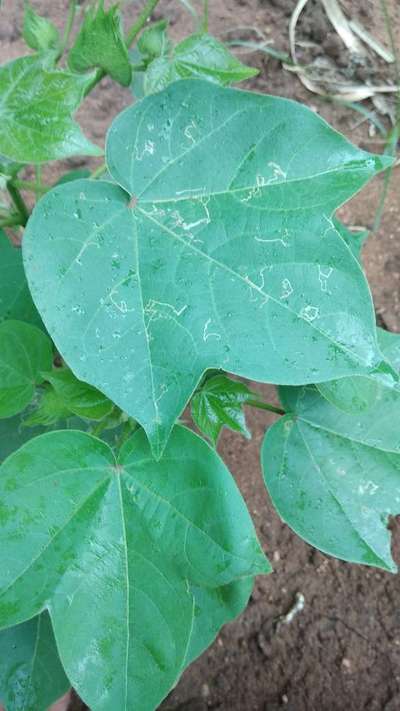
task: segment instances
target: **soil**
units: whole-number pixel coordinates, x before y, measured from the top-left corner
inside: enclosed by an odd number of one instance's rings
[[[212,708],[222,711],[398,711],[400,707],[400,642],[399,579],[389,574],[327,558],[297,538],[275,513],[261,480],[259,450],[266,428],[275,420],[272,414],[250,411],[247,419],[254,437],[249,441],[225,431],[218,449],[237,480],[248,505],[266,553],[275,566],[272,575],[258,579],[248,607],[238,620],[226,626],[208,651],[186,671],[178,685],[160,707],[164,711],[205,711]],[[364,261],[374,298],[379,322],[391,330],[400,332],[400,186],[396,168],[387,195],[382,221],[364,248]],[[322,100],[319,96],[306,90],[295,74],[284,69],[279,61],[261,53],[246,54],[247,62],[260,68],[260,75],[249,83],[250,88],[303,101],[356,143],[371,150],[384,150],[378,134],[371,135],[370,122],[359,123],[362,117],[349,108]],[[296,0],[216,0],[210,3],[210,30],[219,37],[229,28],[237,36],[246,37],[244,26],[256,27],[273,41],[272,47],[288,52],[288,24]],[[373,66],[351,66],[351,59],[316,0],[310,0],[298,25],[298,36],[307,46],[299,48],[300,58],[310,61],[321,54],[354,81],[394,82],[392,66],[377,60]],[[131,101],[130,94],[105,78],[77,114],[89,137],[100,143],[114,115]],[[20,35],[23,0],[4,0],[0,15],[1,62],[24,53]],[[379,177],[340,211],[347,224],[372,227],[383,188],[383,179]],[[385,29],[378,0],[346,0],[341,4],[378,39],[385,44]],[[173,37],[180,38],[191,30],[191,17],[177,0],[163,0],[153,18],[170,17]],[[68,0],[36,0],[33,5],[61,26]],[[299,592],[305,597],[304,607],[289,624],[275,624],[292,606]],[[389,4],[396,37],[400,38],[400,5],[396,0]],[[400,563],[400,525],[393,520],[395,555]],[[125,2],[127,18],[134,18],[138,3]],[[255,385],[270,398],[275,397],[272,387]],[[65,163],[70,166],[82,165],[87,161],[76,158]],[[84,708],[77,699],[70,711]],[[375,108],[369,100],[364,104],[371,112]],[[388,127],[388,116],[378,117]]]

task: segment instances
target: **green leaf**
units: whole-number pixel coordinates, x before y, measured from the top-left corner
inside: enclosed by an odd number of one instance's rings
[[[165,53],[160,52],[149,66],[145,74],[144,83],[146,94],[154,93],[163,89],[170,83],[178,79],[203,78],[224,86],[237,82],[245,80],[258,74],[258,70],[243,64],[220,42],[208,34],[201,33],[192,35],[176,45],[169,58]],[[145,57],[150,54],[147,50]]]
[[[76,38],[75,43],[68,55],[68,64],[71,70],[78,72],[84,72],[94,67],[101,68],[115,80],[124,86],[129,86],[131,79],[131,67],[127,50],[124,39],[119,8],[117,4],[111,7],[107,12],[104,8],[104,2],[101,0],[96,4],[89,6],[85,14],[83,23]]]
[[[69,171],[62,176],[54,185],[59,185],[85,178],[89,178],[91,174],[90,170],[83,168],[79,169],[74,169]]]
[[[49,615],[45,612],[35,618],[11,628],[6,629],[0,632],[0,699],[9,711],[47,711],[48,707],[68,690],[70,685],[60,662]]]
[[[340,410],[347,413],[358,413],[369,410],[376,403],[380,413],[385,417],[385,411],[388,406],[391,411],[395,403],[400,401],[400,389],[399,384],[393,376],[400,371],[400,336],[392,334],[388,337],[383,329],[378,329],[378,341],[381,351],[387,360],[387,364],[383,363],[379,369],[367,376],[353,376],[318,384],[317,388],[322,396],[328,400]]]
[[[245,437],[250,438],[251,436],[246,424],[243,406],[250,401],[257,399],[257,395],[249,390],[244,384],[232,380],[224,375],[218,375],[207,380],[201,388],[192,398],[191,409],[193,419],[198,428],[208,437],[215,447],[222,428],[225,426],[236,432],[242,433]]]
[[[60,353],[78,378],[98,388],[146,429],[156,455],[160,456],[171,429],[207,369],[217,368],[259,381],[294,385],[371,372],[383,360],[376,341],[375,317],[368,285],[361,268],[331,223],[330,214],[391,160],[356,149],[306,107],[283,99],[217,87],[207,81],[178,81],[161,94],[150,96],[117,116],[108,134],[107,157],[109,172],[121,187],[102,181],[79,181],[55,188],[38,203],[25,232],[23,247],[26,272],[35,303]]]
[[[175,683],[187,660],[195,611],[190,585],[215,588],[271,570],[259,546],[250,517],[231,475],[214,451],[202,440],[185,428],[175,427],[162,461],[153,460],[144,432],[139,430],[124,447],[117,462],[108,445],[82,432],[56,432],[36,437],[7,459],[0,468],[0,626],[14,624],[45,608],[49,610],[61,659],[73,685],[89,706],[99,711],[137,709],[151,711]],[[195,649],[200,648],[209,633],[204,632]]]
[[[349,247],[356,258],[356,259],[360,260],[361,256],[361,251],[363,246],[369,235],[369,230],[358,230],[353,232],[340,221],[336,217],[333,220],[336,229],[342,238]]]
[[[44,379],[50,382],[60,400],[69,411],[80,417],[96,420],[101,420],[110,413],[114,406],[112,402],[96,389],[75,377],[71,370],[64,368],[59,368],[43,374]]]
[[[237,617],[246,607],[254,585],[254,578],[248,577],[218,588],[190,587],[194,597],[194,615],[192,631],[185,662],[186,667],[199,656],[213,641],[223,625]]]
[[[57,29],[51,21],[39,15],[34,11],[29,2],[25,0],[23,27],[23,37],[27,45],[34,50],[45,51],[58,48],[60,43],[59,33]]]
[[[24,163],[41,163],[79,154],[94,155],[102,155],[102,150],[86,139],[77,123],[71,118],[71,114],[77,109],[82,99],[85,88],[91,82],[92,76],[81,76],[64,71],[46,68],[42,60],[31,56],[19,58],[0,67],[0,152],[10,159]]]
[[[65,405],[64,401],[56,391],[52,387],[48,387],[43,390],[36,408],[23,420],[23,425],[29,427],[41,426],[49,427],[66,418],[70,417],[72,413]]]
[[[139,52],[146,57],[153,58],[161,56],[165,54],[169,51],[171,44],[168,38],[167,30],[168,26],[168,21],[163,19],[145,28],[140,37],[137,45]]]
[[[35,327],[18,321],[5,321],[0,324],[0,341],[1,345],[0,358],[0,418],[10,417],[22,411],[32,399],[34,394],[36,385],[43,381],[41,371],[50,369],[52,361],[52,345],[50,340],[45,334]]]
[[[22,259],[22,250],[12,245],[4,232],[0,228],[0,322],[6,319],[12,319],[26,321],[42,328],[43,325],[39,315],[33,303],[29,290],[25,275]]]

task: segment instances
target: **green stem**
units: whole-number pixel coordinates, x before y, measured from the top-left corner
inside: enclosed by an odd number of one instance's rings
[[[7,182],[7,188],[13,202],[19,214],[20,218],[20,224],[25,226],[29,218],[29,211],[18,189],[12,182]]]
[[[15,215],[10,215],[9,217],[2,219],[0,219],[0,228],[6,227],[17,226],[21,225],[21,216],[18,214],[13,214]]]
[[[63,37],[60,47],[59,51],[58,58],[60,58],[64,52],[67,46],[68,42],[72,29],[76,12],[77,2],[76,0],[70,0],[68,14]]]
[[[135,22],[131,27],[126,36],[125,43],[128,49],[132,43],[143,28],[148,20],[152,14],[159,1],[160,0],[147,0],[144,7],[142,11]]]
[[[106,163],[102,163],[98,168],[93,171],[90,177],[92,179],[96,179],[100,177],[107,169]]]
[[[388,35],[390,46],[394,59],[395,75],[397,84],[400,84],[400,60],[395,39],[394,30],[393,32],[394,23],[390,16],[387,5],[386,0],[380,0],[381,7],[385,25],[386,31]],[[400,91],[397,92],[396,109],[396,124],[399,131],[400,131]]]
[[[269,403],[264,402],[257,400],[250,400],[245,403],[246,405],[260,409],[268,411],[281,415],[285,415],[287,413],[283,409],[275,406]]]
[[[203,13],[201,29],[202,32],[206,33],[208,32],[209,20],[209,4],[208,0],[203,0]]]
[[[23,190],[34,192],[40,195],[45,193],[50,190],[50,186],[42,184],[39,185],[36,181],[30,181],[19,179],[12,179],[12,185]]]

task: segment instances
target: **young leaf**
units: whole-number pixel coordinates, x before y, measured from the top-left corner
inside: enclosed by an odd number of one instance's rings
[[[64,401],[53,388],[49,387],[44,389],[41,395],[37,406],[23,421],[23,425],[29,427],[34,427],[39,426],[50,427],[60,421],[71,416],[72,412],[66,407]]]
[[[258,74],[258,70],[244,65],[220,42],[208,34],[201,33],[192,35],[176,45],[170,57],[160,52],[149,66],[145,74],[144,82],[146,94],[154,93],[163,89],[170,83],[179,79],[185,79],[193,77],[207,79],[223,86],[245,80]]]
[[[153,59],[153,58],[165,55],[170,49],[170,43],[167,32],[168,22],[165,20],[160,20],[146,28],[142,33],[138,41],[137,47],[139,51],[144,57]]]
[[[31,400],[34,394],[36,385],[43,381],[41,371],[50,369],[52,361],[52,345],[50,339],[41,331],[35,327],[18,321],[5,321],[0,324],[0,418],[10,417],[24,410]]]
[[[116,81],[125,86],[129,86],[131,79],[131,67],[127,50],[124,39],[119,8],[117,4],[111,7],[108,11],[104,9],[104,0],[99,0],[99,2],[88,7],[74,45],[68,54],[68,64],[71,70],[78,72],[84,72],[94,67],[102,68]]]
[[[68,690],[70,684],[61,665],[48,612],[44,612],[35,618],[13,627],[0,631],[0,699],[6,707],[7,711],[47,711],[48,707]]]
[[[243,408],[246,403],[257,399],[257,395],[249,390],[244,384],[233,380],[222,374],[208,379],[201,388],[192,398],[191,409],[193,419],[198,428],[208,437],[215,447],[222,428],[225,426],[234,431],[242,433],[247,439],[251,436],[247,428]]]
[[[331,223],[330,214],[392,159],[371,155],[352,146],[309,109],[283,99],[217,87],[210,82],[178,81],[162,93],[147,98],[117,116],[108,134],[107,157],[109,172],[121,187],[102,181],[77,181],[54,189],[38,203],[25,232],[23,247],[26,272],[34,300],[60,353],[78,377],[98,388],[145,428],[159,457],[171,429],[207,368],[218,368],[256,380],[285,384],[302,384],[369,372],[383,359],[376,342],[375,317],[368,285],[361,269]]]
[[[38,326],[43,327],[40,317],[34,305],[31,297],[26,279],[22,261],[22,250],[12,245],[10,241],[0,228],[0,322],[7,319],[14,319],[28,322]]]
[[[0,67],[0,152],[12,160],[24,163],[39,163],[65,158],[76,154],[101,155],[102,150],[86,139],[77,123],[71,118],[71,114],[77,109],[82,99],[85,87],[89,84],[92,76],[81,76],[64,71],[46,68],[42,60],[34,56],[19,58]]]
[[[23,37],[27,45],[31,48],[40,52],[58,48],[60,41],[58,30],[51,21],[37,14],[31,6],[29,0],[25,0],[23,27]]]
[[[386,357],[387,363],[383,363],[381,367],[367,376],[353,376],[318,384],[317,388],[323,397],[327,399],[340,410],[351,414],[366,411],[376,404],[379,412],[385,417],[385,413],[387,406],[391,411],[394,403],[400,402],[400,389],[399,384],[393,376],[393,372],[400,371],[400,363],[394,354],[400,352],[400,336],[396,334],[389,334],[389,338],[382,329],[377,329],[378,339],[382,354]]]
[[[282,388],[282,401],[291,412],[272,426],[266,434],[262,452],[262,461],[265,482],[275,507],[283,520],[304,539],[321,550],[342,559],[379,567],[393,572],[397,569],[390,554],[390,537],[387,527],[388,515],[400,513],[399,479],[400,475],[399,399],[396,403],[386,403],[385,414],[378,407],[370,409],[368,415],[344,415],[320,396],[314,388]]]
[[[110,413],[114,406],[112,402],[96,389],[90,385],[77,379],[70,369],[64,368],[59,368],[43,374],[44,379],[51,383],[60,400],[69,411],[80,417],[96,420],[101,420]]]
[[[152,457],[144,432],[139,430],[124,448],[117,462],[108,445],[82,432],[55,432],[35,438],[6,460],[0,468],[0,514],[3,522],[0,532],[0,625],[14,624],[48,607],[62,662],[73,685],[88,704],[97,711],[140,709],[146,711],[154,708],[175,683],[186,662],[195,611],[190,585],[218,588],[245,577],[271,570],[256,538],[250,517],[233,479],[220,459],[206,443],[187,429],[175,427],[164,457],[158,464]],[[208,633],[196,642],[199,649]]]

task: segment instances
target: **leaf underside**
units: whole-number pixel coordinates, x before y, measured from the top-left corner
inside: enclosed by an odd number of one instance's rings
[[[33,298],[58,349],[77,377],[95,386],[144,426],[156,457],[161,455],[171,429],[207,368],[218,368],[259,381],[296,385],[369,372],[382,358],[377,345],[373,309],[369,290],[361,268],[331,222],[331,213],[389,161],[356,149],[307,108],[283,99],[217,87],[205,81],[181,81],[125,110],[112,124],[107,141],[107,166],[117,185],[102,181],[79,181],[55,188],[41,200],[28,224],[24,240],[25,266]]]

